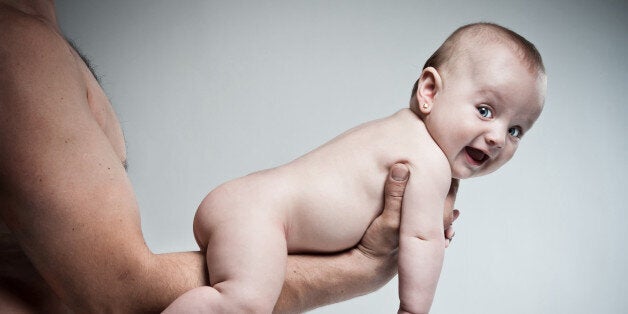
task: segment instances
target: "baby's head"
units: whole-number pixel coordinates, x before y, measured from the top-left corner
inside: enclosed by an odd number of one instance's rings
[[[495,24],[480,23],[464,26],[455,31],[428,60],[419,79],[413,89],[410,107],[424,122],[430,134],[446,156],[450,164],[453,177],[462,179],[491,173],[506,163],[514,154],[521,138],[532,126],[542,112],[546,88],[546,77],[541,57],[534,45],[514,32]]]

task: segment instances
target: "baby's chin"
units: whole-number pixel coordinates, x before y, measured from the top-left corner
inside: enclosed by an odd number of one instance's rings
[[[485,176],[494,172],[500,168],[484,168],[474,171],[467,168],[468,169],[465,169],[460,171],[456,169],[451,169],[452,171],[452,178],[457,179],[466,179],[480,177]]]
[[[457,179],[461,180],[471,178],[474,176],[464,175],[460,175],[452,172],[452,179]]]
[[[451,175],[453,179],[466,179],[472,177],[473,175],[471,170],[467,168],[461,169],[457,169],[457,167],[451,167]]]
[[[492,172],[494,171],[488,171],[485,169],[480,169],[475,171],[468,168],[459,169],[453,168],[451,168],[452,178],[463,180],[461,179],[466,179],[483,176]]]

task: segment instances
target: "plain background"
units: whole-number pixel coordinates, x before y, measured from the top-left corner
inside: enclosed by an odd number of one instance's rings
[[[492,21],[513,29],[535,43],[545,60],[549,81],[545,110],[511,162],[491,176],[463,181],[457,204],[462,211],[453,245],[449,248],[432,313],[628,313],[627,208],[624,201],[627,152],[626,137],[628,62],[628,4],[624,1],[280,1],[57,1],[59,19],[64,31],[92,61],[120,119],[127,141],[129,172],[140,206],[144,233],[149,246],[156,252],[196,250],[191,225],[196,207],[207,192],[226,180],[290,161],[359,123],[389,115],[408,104],[410,91],[424,61],[454,29],[469,22]],[[396,279],[376,293],[315,311],[319,313],[393,313],[397,308]]]

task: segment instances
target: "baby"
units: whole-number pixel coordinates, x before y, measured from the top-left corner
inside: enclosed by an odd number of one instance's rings
[[[168,309],[172,311],[218,313],[271,312],[282,288],[288,253],[325,253],[342,251],[355,246],[383,206],[383,186],[390,167],[397,162],[404,162],[412,172],[403,197],[399,244],[399,279],[400,313],[429,313],[442,266],[445,246],[443,215],[445,199],[453,178],[461,179],[488,174],[503,166],[514,154],[522,137],[532,126],[542,111],[547,80],[541,58],[534,45],[515,33],[498,25],[479,23],[465,26],[455,31],[428,60],[413,90],[409,109],[402,109],[391,116],[355,127],[313,151],[283,166],[254,173],[226,183],[211,191],[199,207],[194,222],[194,234],[201,249],[206,251],[211,286],[191,290],[175,301]]]

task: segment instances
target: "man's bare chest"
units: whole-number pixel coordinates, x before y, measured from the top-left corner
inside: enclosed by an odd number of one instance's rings
[[[75,51],[75,56],[84,78],[87,89],[87,103],[92,115],[111,144],[112,147],[118,156],[122,164],[126,166],[126,148],[123,133],[113,107],[97,79],[95,75],[78,53]]]

